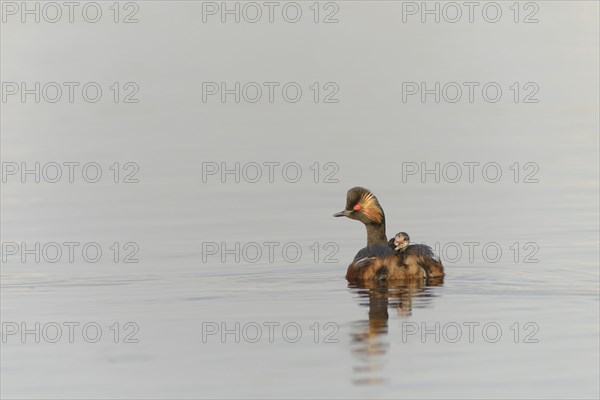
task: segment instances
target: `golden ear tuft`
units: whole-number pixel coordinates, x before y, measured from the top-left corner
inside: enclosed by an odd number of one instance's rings
[[[362,208],[362,212],[371,220],[379,224],[382,224],[383,216],[381,208],[375,196],[371,192],[365,191],[361,196],[358,205]]]

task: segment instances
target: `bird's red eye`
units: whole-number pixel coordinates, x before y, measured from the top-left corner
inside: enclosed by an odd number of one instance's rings
[[[360,204],[358,204],[354,206],[353,209],[354,210],[360,210],[362,208]]]

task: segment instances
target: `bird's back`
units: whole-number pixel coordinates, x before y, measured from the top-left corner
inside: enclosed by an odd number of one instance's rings
[[[435,257],[434,253],[431,247],[424,244],[411,244],[406,248],[402,254],[404,259],[404,263],[408,265],[418,265],[426,271],[428,277],[436,278],[444,276],[444,270],[441,261]]]
[[[396,252],[386,244],[379,244],[370,246],[364,248],[359,251],[354,258],[354,261],[369,257],[374,257],[381,258],[389,256],[396,254]]]

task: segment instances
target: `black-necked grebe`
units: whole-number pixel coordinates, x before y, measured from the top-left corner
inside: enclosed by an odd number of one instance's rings
[[[359,251],[348,268],[346,277],[349,282],[357,282],[371,280],[395,280],[435,278],[444,276],[443,266],[440,261],[436,259],[431,248],[424,244],[409,245],[408,235],[402,232],[407,237],[400,237],[397,245],[396,240],[388,242],[385,232],[385,216],[382,208],[376,197],[367,189],[360,187],[353,187],[347,193],[346,209],[333,215],[337,217],[343,216],[361,221],[365,225],[367,232],[367,246]]]

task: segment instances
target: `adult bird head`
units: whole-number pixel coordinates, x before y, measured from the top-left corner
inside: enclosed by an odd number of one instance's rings
[[[342,217],[342,216],[361,221],[366,225],[380,225],[384,224],[385,219],[383,210],[375,196],[367,189],[360,187],[353,187],[347,193],[347,199],[345,209],[333,215],[335,217]]]

